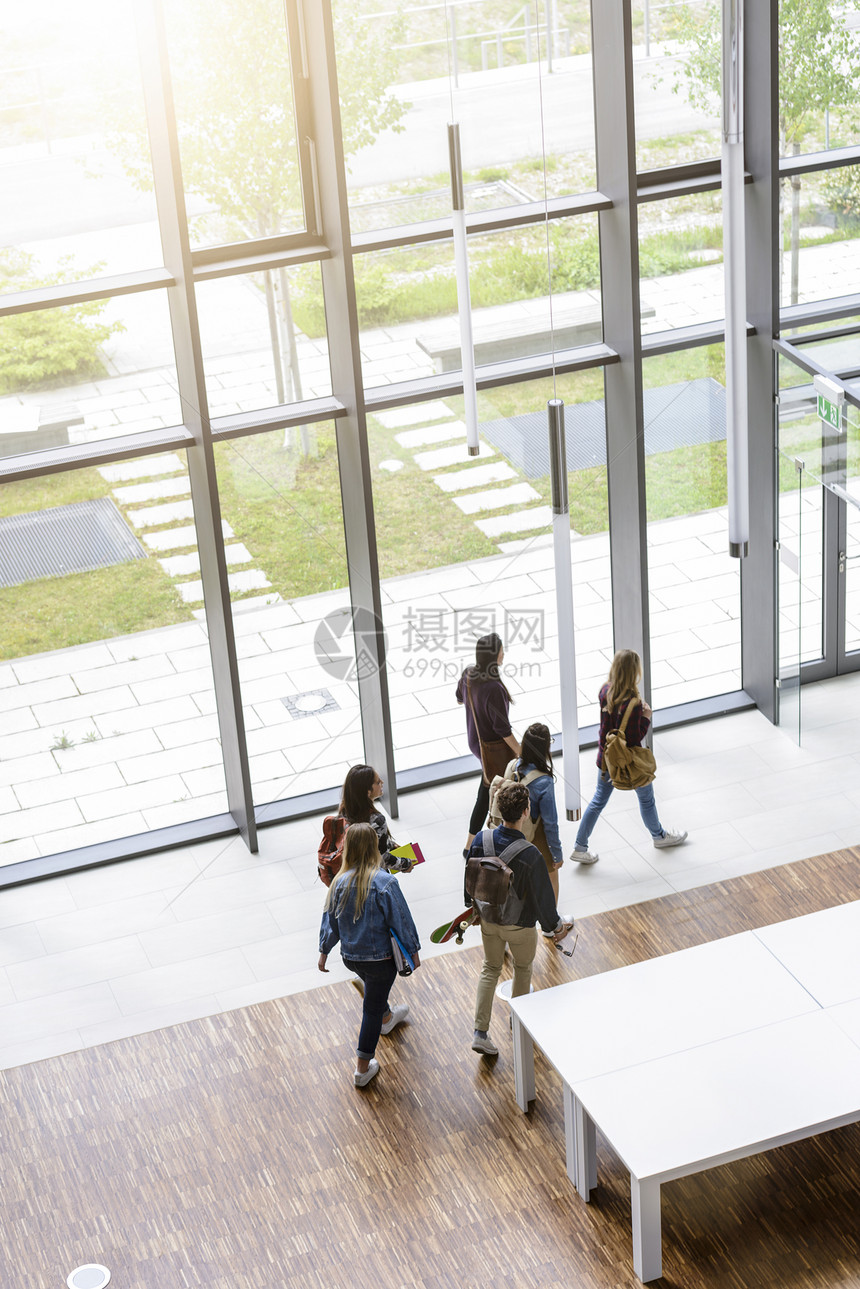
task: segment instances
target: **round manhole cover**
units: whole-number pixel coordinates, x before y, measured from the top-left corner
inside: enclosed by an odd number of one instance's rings
[[[304,713],[310,713],[318,711],[327,706],[329,701],[324,694],[316,693],[310,693],[301,696],[295,700],[295,705],[298,710]]]
[[[66,1283],[69,1289],[103,1289],[110,1282],[111,1274],[107,1268],[99,1264],[86,1264],[72,1271],[67,1278]]]

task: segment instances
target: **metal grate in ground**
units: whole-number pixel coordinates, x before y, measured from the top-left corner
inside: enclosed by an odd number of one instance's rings
[[[644,391],[645,454],[651,455],[681,447],[720,441],[725,438],[725,388],[711,376]],[[481,424],[480,433],[507,457],[527,478],[540,478],[549,475],[549,449],[546,411],[540,411]],[[568,471],[606,464],[604,404],[600,401],[565,405],[565,424]]]
[[[115,503],[109,497],[0,518],[0,586],[9,587],[39,579],[62,576],[146,558],[147,553],[128,527]]]

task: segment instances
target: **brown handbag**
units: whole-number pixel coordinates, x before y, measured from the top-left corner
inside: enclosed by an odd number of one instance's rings
[[[631,790],[650,784],[656,776],[656,763],[653,752],[646,747],[628,747],[626,739],[626,730],[631,711],[642,701],[638,699],[634,702],[629,701],[623,718],[618,729],[608,732],[605,742],[603,756],[603,764],[609,774],[613,787],[622,790]]]
[[[511,754],[511,749],[504,739],[485,741],[481,738],[468,678],[466,678],[466,691],[480,748],[484,783],[489,786],[496,775],[504,776]]]

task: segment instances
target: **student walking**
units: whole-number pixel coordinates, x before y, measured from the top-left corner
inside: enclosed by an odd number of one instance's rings
[[[463,671],[456,689],[457,702],[465,707],[468,744],[482,768],[482,775],[471,817],[464,858],[468,856],[470,844],[486,821],[489,803],[489,787],[495,775],[503,775],[512,754],[519,756],[522,748],[512,732],[508,714],[512,699],[499,673],[504,656],[503,643],[494,631],[476,640],[476,663]]]
[[[377,802],[383,793],[384,783],[374,768],[368,765],[358,765],[350,768],[344,781],[338,815],[345,820],[347,827],[359,823],[369,823],[376,833],[383,866],[392,872],[410,872],[414,864],[405,857],[394,857],[389,852],[398,845],[390,833],[386,817],[377,807]]]
[[[327,972],[327,956],[339,941],[344,965],[364,982],[362,1021],[358,1041],[354,1085],[365,1087],[380,1071],[375,1053],[380,1034],[388,1034],[408,1017],[409,1007],[402,1005],[389,1009],[388,998],[397,974],[391,947],[392,930],[418,966],[420,944],[416,928],[396,877],[383,871],[376,832],[370,823],[352,823],[345,836],[342,866],[328,890],[320,929],[318,970]]]
[[[630,710],[626,728],[627,747],[641,747],[651,723],[652,710],[641,698],[638,687],[642,672],[641,661],[636,651],[624,649],[617,651],[611,663],[608,680],[599,691],[600,713],[599,745],[597,757],[598,775],[596,792],[581,819],[571,859],[582,864],[594,864],[600,856],[589,850],[589,840],[593,829],[613,790],[613,784],[603,762],[606,740],[609,732],[619,729],[629,706]],[[667,848],[682,844],[687,838],[687,832],[666,830],[660,822],[655,801],[653,783],[636,789],[641,817],[652,838],[655,848]]]
[[[515,963],[511,997],[518,997],[529,992],[537,941],[536,922],[540,921],[544,934],[558,943],[572,930],[573,920],[565,921],[558,912],[543,855],[523,837],[522,824],[531,811],[529,791],[522,783],[509,783],[497,791],[496,804],[503,821],[499,827],[482,833],[473,840],[469,857],[485,857],[495,853],[512,871],[508,896],[497,915],[505,921],[491,921],[483,904],[466,890],[466,899],[473,901],[480,914],[484,959],[476,996],[472,1050],[487,1056],[497,1056],[498,1048],[488,1035],[495,992],[507,946]]]
[[[537,824],[533,842],[544,858],[556,903],[559,896],[559,870],[564,860],[559,830],[557,804],[555,794],[555,775],[552,763],[550,730],[544,723],[535,722],[528,727],[523,736],[520,758],[512,763],[513,775],[509,765],[506,775],[524,783],[529,793],[531,822]]]

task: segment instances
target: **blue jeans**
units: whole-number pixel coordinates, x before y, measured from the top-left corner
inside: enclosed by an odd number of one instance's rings
[[[587,850],[591,833],[604,807],[613,791],[613,786],[608,772],[599,769],[596,791],[581,820],[575,843],[575,849],[582,851]],[[641,817],[652,838],[660,838],[665,834],[658,817],[652,783],[635,789],[639,802]]]
[[[393,958],[376,960],[343,960],[346,968],[354,973],[365,983],[362,1020],[356,1054],[361,1060],[373,1058],[380,1035],[383,1019],[388,1009],[388,998],[397,974]]]

